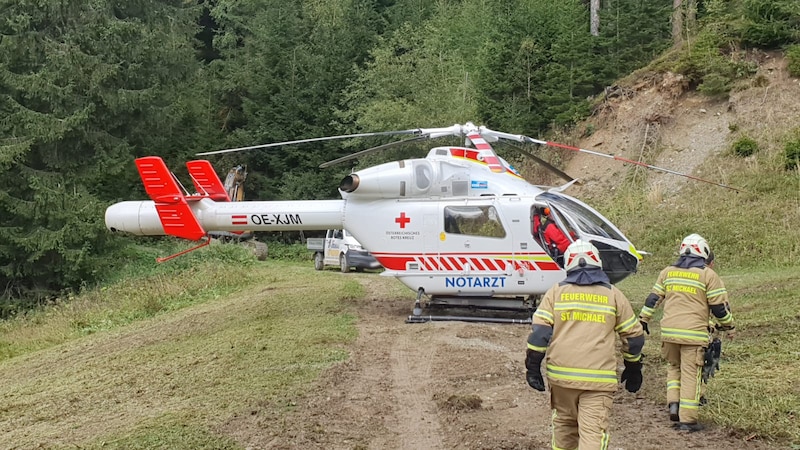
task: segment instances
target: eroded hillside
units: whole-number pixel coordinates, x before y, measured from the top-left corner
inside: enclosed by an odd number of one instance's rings
[[[711,157],[727,155],[734,140],[746,135],[758,141],[764,153],[776,153],[786,135],[800,124],[800,79],[789,76],[786,60],[778,53],[758,54],[759,70],[754,76],[736,88],[728,98],[711,98],[693,90],[684,77],[671,73],[641,74],[608,90],[605,100],[597,106],[594,116],[587,121],[585,128],[592,135],[579,139],[579,147],[616,155],[729,185],[730,162],[717,165]],[[572,187],[570,193],[590,198],[603,195],[605,191],[617,188],[621,183],[634,177],[647,177],[648,196],[655,201],[662,201],[675,195],[687,183],[695,183],[686,178],[640,168],[631,174],[629,166],[618,161],[580,153],[572,155],[566,166],[566,172],[583,181],[583,185]]]

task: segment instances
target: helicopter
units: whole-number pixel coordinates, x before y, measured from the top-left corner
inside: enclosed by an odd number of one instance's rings
[[[320,165],[326,167],[395,145],[447,136],[465,137],[465,146],[437,146],[430,149],[426,157],[388,162],[353,172],[343,178],[338,187],[342,199],[289,201],[231,201],[208,159],[191,161],[186,165],[197,193],[188,193],[158,155],[136,159],[136,165],[150,200],[120,202],[106,208],[105,221],[108,230],[139,235],[170,235],[204,243],[159,261],[170,259],[208,244],[208,232],[289,231],[347,229],[385,268],[381,275],[394,277],[417,294],[408,323],[447,320],[530,323],[530,315],[542,294],[567,276],[555,253],[533,225],[535,215],[548,208],[550,218],[571,242],[580,239],[590,242],[600,251],[603,269],[613,284],[636,272],[644,254],[614,224],[589,205],[562,192],[578,181],[552,167],[567,183],[557,187],[537,186],[527,182],[513,166],[496,154],[491,144],[500,140],[553,146],[589,153],[695,179],[699,178],[615,156],[497,131],[469,123],[440,128],[421,128],[390,132],[364,133],[307,139],[199,153],[207,155],[319,141],[381,135],[410,135],[414,137],[368,149]],[[525,312],[524,318],[422,313],[449,308]]]

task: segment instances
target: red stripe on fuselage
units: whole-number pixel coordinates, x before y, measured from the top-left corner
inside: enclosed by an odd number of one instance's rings
[[[534,261],[514,259],[520,255],[504,257],[495,253],[488,253],[486,257],[479,254],[444,255],[406,254],[382,253],[372,253],[376,258],[386,269],[402,271],[408,270],[408,263],[417,263],[420,271],[435,271],[454,272],[465,271],[468,265],[471,271],[482,272],[496,272],[504,270],[509,263],[516,270],[522,269],[532,271],[540,270],[545,271],[557,271],[561,269],[554,261]],[[544,256],[544,253],[533,253],[528,255]]]

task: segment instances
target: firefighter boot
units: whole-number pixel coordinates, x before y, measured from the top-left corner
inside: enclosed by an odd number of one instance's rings
[[[669,414],[670,420],[674,422],[678,422],[679,420],[679,403],[677,402],[672,402],[668,404],[669,408]]]
[[[703,430],[705,427],[702,425],[696,422],[692,423],[680,423],[678,429],[681,431],[695,432]]]

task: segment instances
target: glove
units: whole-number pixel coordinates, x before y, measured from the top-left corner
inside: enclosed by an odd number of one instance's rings
[[[646,322],[640,320],[640,323],[643,329],[647,335],[650,335],[649,326],[650,325]]]
[[[540,391],[544,391],[545,387],[543,378],[541,374],[541,363],[544,358],[545,354],[534,350],[528,349],[526,353],[526,358],[525,363],[526,369],[526,382],[534,389]]]
[[[734,340],[736,334],[734,326],[727,326],[717,325],[716,328],[717,331],[725,331],[726,333],[726,337],[730,340]]]
[[[545,387],[543,378],[540,371],[526,371],[526,380],[530,387],[538,391],[545,391]]]
[[[639,361],[636,362],[624,361],[625,368],[621,376],[621,381],[625,383],[625,387],[628,392],[635,393],[640,389],[643,380],[642,373],[642,363]]]

